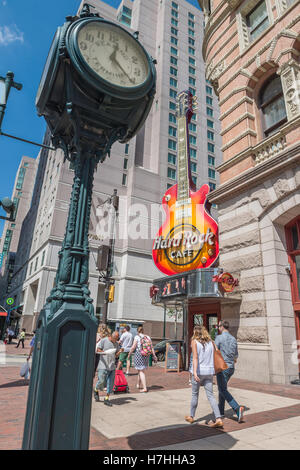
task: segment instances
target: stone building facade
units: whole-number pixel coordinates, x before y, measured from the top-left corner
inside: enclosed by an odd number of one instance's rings
[[[287,383],[298,377],[297,343],[300,339],[300,257],[299,227],[300,209],[300,98],[300,2],[291,0],[199,0],[205,15],[205,31],[202,51],[206,66],[206,76],[213,84],[219,98],[223,157],[223,162],[218,168],[221,184],[210,196],[210,201],[218,205],[220,234],[220,267],[239,278],[240,284],[234,295],[228,297],[233,302],[222,306],[221,315],[223,319],[228,319],[238,339],[240,355],[235,376],[266,383]]]

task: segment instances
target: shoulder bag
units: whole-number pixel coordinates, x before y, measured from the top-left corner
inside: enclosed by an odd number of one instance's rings
[[[215,373],[217,374],[229,368],[227,364],[224,360],[220,350],[217,347],[213,341],[214,353],[214,363]]]

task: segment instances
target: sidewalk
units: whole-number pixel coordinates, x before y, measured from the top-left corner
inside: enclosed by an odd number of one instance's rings
[[[136,387],[136,374],[133,368],[128,380],[130,393],[111,396],[113,407],[107,407],[102,403],[93,402],[92,409],[90,449],[114,450],[162,449],[177,450],[214,449],[218,450],[231,449],[300,449],[300,386],[290,386],[264,385],[235,379],[230,382],[230,390],[239,402],[246,406],[245,423],[239,423],[228,408],[223,430],[213,430],[203,423],[211,414],[204,390],[201,389],[195,424],[191,425],[184,422],[184,416],[189,413],[191,390],[188,384],[188,373],[165,372],[163,368],[157,365],[147,369],[148,394],[140,394]],[[21,449],[28,385],[19,375],[20,367],[13,366],[9,364],[0,366],[0,449]],[[11,350],[13,354],[8,354],[8,359],[19,358],[14,354],[17,349]],[[25,360],[20,356],[20,361]]]

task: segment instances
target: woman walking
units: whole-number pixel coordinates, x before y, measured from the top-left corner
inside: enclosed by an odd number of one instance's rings
[[[128,355],[129,360],[131,355],[135,351],[134,360],[134,366],[138,373],[138,377],[137,388],[140,389],[140,393],[146,393],[147,389],[145,373],[144,371],[148,368],[149,356],[152,354],[154,361],[157,362],[157,358],[154,351],[151,338],[144,334],[143,326],[139,326],[137,330],[137,335],[135,336],[133,344]],[[147,350],[148,354],[146,355]]]
[[[191,424],[195,421],[194,418],[198,402],[200,386],[204,386],[209,403],[215,416],[215,422],[211,423],[211,427],[223,427],[223,423],[221,419],[221,416],[217,402],[213,394],[213,376],[215,372],[214,367],[214,346],[210,336],[204,326],[195,326],[191,343],[192,346],[193,362],[190,372],[192,373],[192,395],[190,415],[185,417],[185,420]]]

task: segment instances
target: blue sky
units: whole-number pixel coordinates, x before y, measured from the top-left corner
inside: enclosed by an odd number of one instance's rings
[[[37,142],[42,142],[45,129],[44,119],[37,116],[35,105],[35,97],[43,68],[54,33],[59,25],[63,24],[66,16],[75,14],[81,1],[79,0],[0,0],[0,76],[5,76],[8,70],[15,73],[15,81],[23,84],[23,90],[11,89],[2,128],[3,132]],[[29,144],[19,142],[0,135],[1,182],[0,199],[6,196],[11,197],[15,176],[20,160],[23,155],[36,158],[39,148]],[[106,0],[106,3],[116,7],[120,4],[120,0]],[[192,4],[198,6],[197,0],[186,0]],[[0,236],[2,233],[4,221],[0,221]],[[4,211],[0,207],[0,215],[5,215]]]

